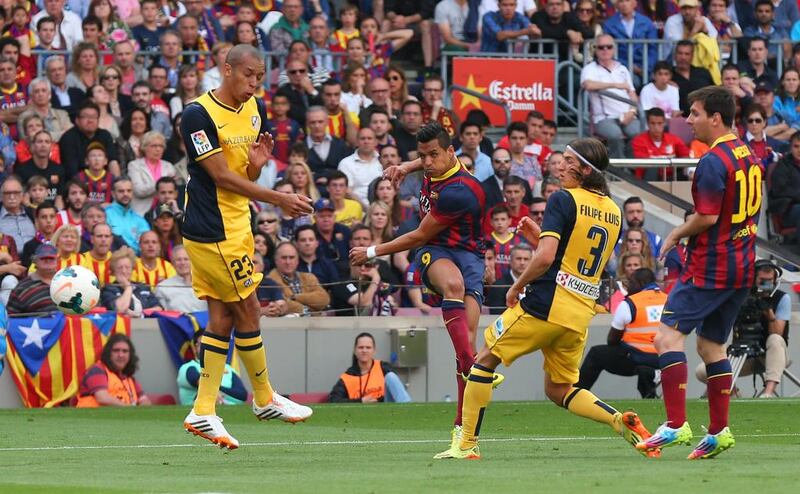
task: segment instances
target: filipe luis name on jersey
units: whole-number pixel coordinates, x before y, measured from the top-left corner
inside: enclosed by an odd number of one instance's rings
[[[618,227],[621,223],[621,215],[608,211],[602,211],[601,209],[590,206],[589,205],[581,204],[579,210],[580,215],[604,221],[604,222]]]

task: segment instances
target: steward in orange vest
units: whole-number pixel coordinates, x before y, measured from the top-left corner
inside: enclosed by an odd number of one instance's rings
[[[377,359],[374,359],[371,369],[366,375],[362,375],[358,364],[352,366],[344,373],[340,377],[330,394],[330,402],[361,402],[363,397],[368,396],[374,397],[377,401],[381,402],[385,401],[386,390],[385,381],[385,375],[394,371],[388,364]]]
[[[129,337],[119,332],[111,335],[103,349],[100,360],[90,367],[81,380],[78,399],[76,406],[88,408],[103,406],[125,406],[148,405],[150,401],[133,375],[137,367],[138,359]]]
[[[658,355],[653,343],[667,296],[655,283],[655,274],[649,268],[639,268],[631,275],[629,283],[629,294],[617,308],[607,338],[607,344],[593,346],[586,355],[580,369],[580,376],[576,387],[590,389],[603,371],[622,376],[638,376],[638,390],[643,398],[655,398],[656,387],[654,381],[655,371],[658,367]]]

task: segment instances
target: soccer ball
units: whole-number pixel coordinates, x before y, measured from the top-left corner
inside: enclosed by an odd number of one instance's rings
[[[87,268],[77,265],[72,265],[61,269],[54,276],[50,285],[50,294],[51,298],[59,310],[69,315],[82,315],[94,308],[99,300],[100,288],[99,282],[95,274]]]

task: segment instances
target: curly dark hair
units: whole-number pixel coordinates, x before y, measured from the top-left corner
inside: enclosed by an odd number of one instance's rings
[[[121,374],[127,377],[132,377],[138,368],[138,362],[139,360],[131,340],[127,335],[120,333],[114,333],[109,338],[103,349],[100,359],[101,361],[108,369],[113,370],[113,365],[111,361],[111,355],[113,346],[120,342],[126,342],[130,351],[128,364],[121,370]]]

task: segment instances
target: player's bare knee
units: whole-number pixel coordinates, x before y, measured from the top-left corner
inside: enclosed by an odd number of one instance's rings
[[[444,297],[448,299],[453,299],[464,300],[465,292],[464,284],[462,279],[459,277],[454,279],[450,278],[443,281],[443,285]]]

